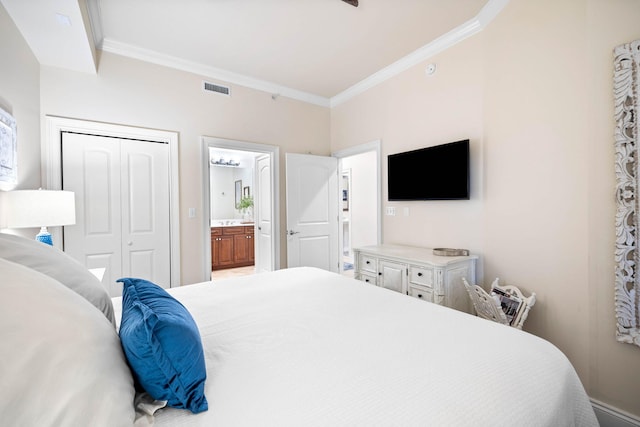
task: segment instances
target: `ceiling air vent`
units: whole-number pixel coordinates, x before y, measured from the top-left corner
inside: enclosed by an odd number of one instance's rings
[[[220,85],[204,81],[203,84],[203,89],[206,91],[218,93],[223,95],[230,96],[230,88],[225,86]]]

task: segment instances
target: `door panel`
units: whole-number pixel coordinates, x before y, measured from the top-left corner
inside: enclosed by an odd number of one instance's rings
[[[338,192],[337,159],[329,157],[295,154],[287,153],[286,159],[287,225],[287,251],[288,267],[311,266],[337,272],[339,268],[338,226],[339,222],[338,211]]]
[[[269,155],[257,158],[255,170],[256,184],[255,200],[256,206],[254,206],[256,216],[255,239],[254,243],[256,272],[264,272],[274,270],[272,251],[273,244],[272,237],[273,224],[272,211],[272,192],[273,194],[271,175],[271,159]]]
[[[167,144],[137,141],[126,141],[121,144],[123,203],[122,209],[123,223],[122,231],[123,247],[123,274],[133,274],[133,272],[140,272],[136,277],[145,278],[165,288],[170,287],[170,239],[168,208],[169,204],[168,149]]]
[[[330,251],[330,239],[326,236],[312,236],[310,237],[301,237],[298,242],[299,246],[299,261],[301,266],[312,266],[331,271],[330,259],[326,256]]]
[[[169,169],[169,150],[166,144],[81,134],[62,133],[62,161],[63,189],[76,192],[76,225],[64,227],[64,247],[66,252],[89,268],[106,268],[103,283],[112,296],[121,295],[122,286],[114,281],[122,277],[138,277],[152,281],[163,287],[170,287]]]
[[[155,269],[154,264],[155,255],[153,250],[137,250],[128,252],[128,263],[124,263],[130,265],[130,275],[133,277],[144,278],[153,277]]]
[[[404,293],[405,291],[406,266],[405,265],[382,260],[379,264],[379,270],[381,274],[379,276],[379,286],[399,292]]]
[[[119,142],[111,138],[64,133],[62,140],[63,189],[75,192],[76,203],[76,225],[64,226],[64,251],[89,268],[106,267],[103,283],[112,296],[121,294],[121,286],[114,281],[121,277],[122,265],[120,182],[119,162],[120,157]],[[91,144],[86,144],[89,137]]]

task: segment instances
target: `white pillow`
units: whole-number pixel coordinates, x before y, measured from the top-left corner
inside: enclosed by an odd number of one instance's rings
[[[0,424],[10,426],[132,426],[134,422],[134,390],[133,379],[125,359],[118,336],[111,323],[86,300],[51,277],[16,263],[0,259],[0,394]]]
[[[116,325],[112,302],[108,293],[97,278],[92,274],[82,264],[65,253],[54,247],[35,240],[8,234],[0,233],[0,257],[36,270],[53,278],[82,296],[104,313],[114,326]]]

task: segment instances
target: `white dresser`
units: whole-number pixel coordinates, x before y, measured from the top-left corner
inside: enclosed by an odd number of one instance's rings
[[[476,262],[478,257],[474,255],[466,256],[439,256],[433,255],[433,249],[427,248],[385,244],[379,245],[354,248],[355,267],[355,278],[377,286],[383,287],[431,302],[469,313],[473,313],[473,307],[465,287],[462,281],[463,276],[470,283],[476,283]]]

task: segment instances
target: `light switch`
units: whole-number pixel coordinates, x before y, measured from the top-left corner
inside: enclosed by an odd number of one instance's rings
[[[389,216],[395,216],[396,214],[396,208],[391,206],[386,208],[386,215]]]
[[[188,209],[188,217],[191,218],[195,218],[196,216],[196,208],[192,208],[194,207]]]

